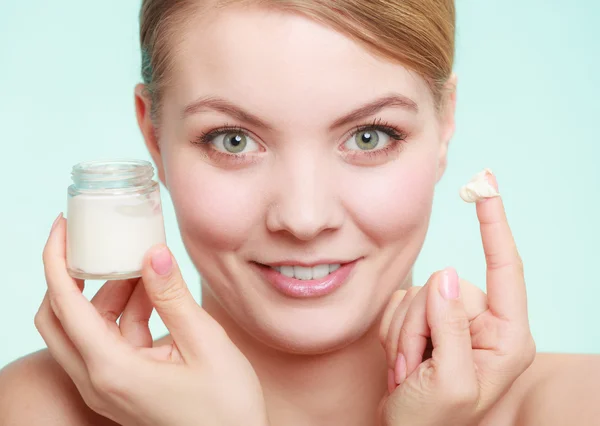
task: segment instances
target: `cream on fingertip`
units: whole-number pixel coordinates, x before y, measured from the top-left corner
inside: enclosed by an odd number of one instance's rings
[[[500,196],[499,192],[489,183],[487,176],[493,174],[490,169],[486,168],[472,177],[470,181],[460,189],[459,196],[466,202],[471,203],[475,203],[484,199]]]

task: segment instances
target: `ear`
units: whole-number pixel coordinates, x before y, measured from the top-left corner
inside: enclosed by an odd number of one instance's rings
[[[440,116],[440,143],[438,159],[438,165],[437,182],[441,179],[446,169],[447,163],[447,155],[450,141],[454,134],[455,130],[456,93],[457,81],[457,75],[453,73],[445,84],[444,93],[445,93]]]
[[[146,90],[145,85],[140,83],[135,88],[135,103],[137,122],[145,141],[146,146],[157,168],[158,177],[165,187],[167,187],[165,177],[163,161],[157,136],[157,130],[152,121],[151,113],[152,107],[152,100]]]

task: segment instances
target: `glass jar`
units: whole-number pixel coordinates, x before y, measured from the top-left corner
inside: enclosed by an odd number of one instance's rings
[[[154,245],[166,242],[159,187],[158,183],[153,180],[154,170],[150,162],[139,160],[86,161],[74,166],[72,172],[73,183],[68,189],[67,226],[67,243],[66,258],[69,273],[73,278],[107,280],[132,278],[141,276],[143,258],[148,250]]]

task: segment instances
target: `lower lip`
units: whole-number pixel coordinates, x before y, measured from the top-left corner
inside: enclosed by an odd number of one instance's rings
[[[307,298],[322,297],[331,293],[341,286],[345,282],[357,263],[357,259],[355,261],[345,264],[325,277],[319,279],[307,280],[301,280],[285,276],[279,272],[267,266],[255,264],[267,281],[271,283],[275,289],[287,296],[297,298]]]

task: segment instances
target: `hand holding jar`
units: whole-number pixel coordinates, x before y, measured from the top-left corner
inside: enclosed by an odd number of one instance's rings
[[[71,276],[67,267],[67,222],[61,215],[54,223],[43,256],[48,291],[35,318],[35,325],[45,341],[51,354],[71,378],[88,406],[101,415],[123,425],[183,426],[188,425],[239,425],[264,426],[268,424],[261,385],[250,363],[232,342],[220,325],[196,303],[184,282],[176,262],[166,246],[159,244],[143,255],[140,269],[141,277],[106,282],[90,302],[82,295],[84,281]],[[168,345],[155,347],[147,324],[153,309],[158,312],[174,340]],[[96,266],[93,255],[78,273],[136,275],[136,271],[114,269],[107,263],[95,271],[85,270]],[[74,259],[86,259],[80,252]],[[82,236],[71,235],[73,241]],[[82,249],[75,245],[70,249]]]

